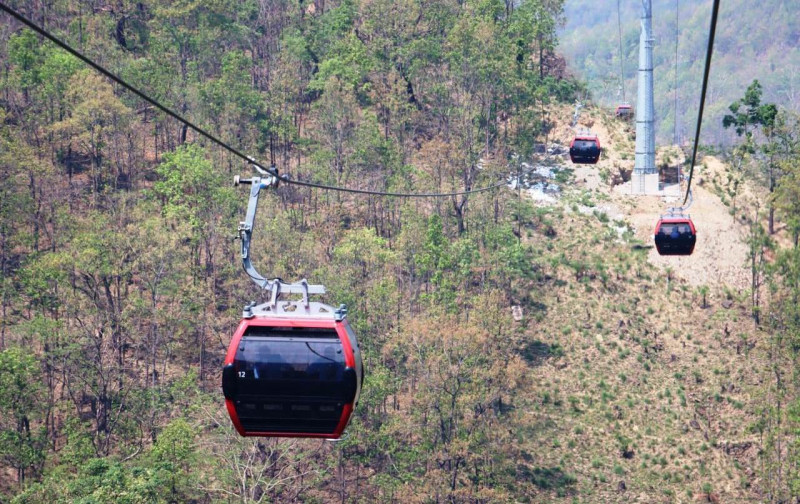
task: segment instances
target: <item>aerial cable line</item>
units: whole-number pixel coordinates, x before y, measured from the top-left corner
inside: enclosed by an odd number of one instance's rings
[[[679,46],[679,0],[676,0],[676,17],[675,40],[675,68],[674,107],[674,116],[675,114],[674,127],[673,142],[678,145],[678,68]]]
[[[710,70],[719,7],[719,0],[714,0],[712,11],[707,50],[702,87],[700,103],[698,114],[691,164],[686,193],[682,205],[686,205],[690,195],[692,178],[694,169],[699,142],[706,93]]]
[[[412,198],[432,198],[465,195],[493,190],[506,185],[505,180],[486,187],[443,193],[408,193],[375,191],[326,185],[292,179],[284,175],[280,175],[274,166],[266,166],[234,147],[138,89],[58,38],[1,1],[0,8],[20,22],[102,74],[168,115],[189,127],[231,153],[252,165],[263,174],[268,174],[287,184],[340,192],[389,197]]]
[[[620,87],[622,91],[622,101],[625,101],[624,71],[623,50],[621,24],[620,0],[617,0],[618,29],[619,48],[620,68]]]

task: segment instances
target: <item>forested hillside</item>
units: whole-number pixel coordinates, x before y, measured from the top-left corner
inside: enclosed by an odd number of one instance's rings
[[[703,130],[703,141],[710,144],[733,143],[733,136],[721,129],[721,121],[730,103],[740,96],[753,79],[759,79],[765,87],[765,98],[795,112],[800,111],[800,78],[795,70],[800,64],[800,27],[796,21],[799,3],[795,1],[769,0],[758,2],[734,0],[721,3],[713,62],[706,107],[707,120]],[[697,115],[712,2],[703,0],[653,0],[655,110],[658,141],[662,143],[685,143],[693,139]],[[577,77],[586,81],[593,98],[605,107],[614,107],[619,100],[620,60],[617,2],[597,2],[582,0],[565,1],[566,24],[560,34],[560,49],[566,58],[569,70]],[[635,106],[641,7],[641,1],[620,1],[620,6],[626,98]],[[677,93],[678,127],[675,131],[675,90],[676,32],[678,38]]]
[[[501,184],[489,191],[436,198],[398,198],[320,190],[286,183],[262,193],[251,256],[261,272],[290,282],[306,278],[329,289],[319,301],[345,305],[364,354],[366,377],[360,401],[342,441],[239,437],[231,424],[220,387],[223,358],[246,303],[268,299],[243,273],[236,225],[243,220],[248,190],[232,184],[234,175],[251,176],[248,164],[0,12],[0,503],[126,502],[392,502],[493,503],[520,502],[791,502],[800,496],[800,377],[795,371],[800,351],[800,208],[800,127],[789,106],[770,106],[777,89],[765,73],[743,98],[749,79],[728,98],[713,97],[716,108],[743,99],[727,126],[737,148],[700,159],[696,174],[697,251],[689,258],[663,258],[652,250],[652,226],[665,201],[654,196],[633,199],[622,191],[633,159],[632,127],[589,104],[580,125],[599,133],[605,150],[597,165],[572,166],[566,152],[573,101],[587,90],[570,77],[556,34],[565,19],[563,1],[282,0],[1,0],[172,109],[293,181],[393,192],[461,192]],[[687,162],[678,148],[661,150],[658,164],[670,170]],[[698,11],[691,37],[704,45],[706,18]]]
[[[363,197],[285,186],[262,198],[253,256],[262,271],[291,281],[306,278],[328,286],[330,304],[346,303],[365,354],[369,377],[347,440],[340,443],[239,439],[225,413],[219,383],[224,351],[246,301],[264,299],[241,271],[234,235],[246,203],[246,192],[232,188],[232,176],[251,172],[246,164],[106,79],[3,14],[0,26],[1,81],[0,116],[2,319],[0,326],[0,492],[16,502],[290,501],[480,499],[500,500],[531,494],[536,485],[517,481],[516,444],[507,427],[516,393],[527,379],[507,304],[525,298],[539,274],[534,249],[514,236],[511,223],[519,203],[503,190],[427,201]],[[574,98],[575,85],[562,79],[553,49],[561,2],[496,3],[361,1],[278,2],[195,0],[136,1],[13,1],[9,4],[153,97],[293,179],[375,190],[460,191],[504,181],[509,152],[529,153],[542,130],[543,105]]]

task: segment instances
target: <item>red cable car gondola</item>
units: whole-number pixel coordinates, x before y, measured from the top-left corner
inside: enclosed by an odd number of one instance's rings
[[[694,249],[696,242],[696,230],[692,221],[689,216],[679,215],[670,215],[666,216],[661,216],[656,226],[654,236],[655,243],[657,250],[660,255],[691,255]]]
[[[243,436],[270,436],[339,439],[348,424],[359,397],[364,375],[362,359],[356,336],[346,319],[346,310],[343,304],[337,311],[325,304],[309,301],[309,294],[325,294],[324,285],[310,285],[304,280],[294,284],[285,284],[280,279],[267,280],[251,264],[249,254],[260,190],[277,184],[277,178],[253,165],[265,178],[234,179],[235,184],[252,184],[245,222],[240,223],[238,230],[242,241],[241,257],[245,271],[260,288],[271,292],[271,301],[257,306],[253,302],[245,307],[242,319],[229,345],[222,372],[222,387],[228,412],[235,428]],[[281,294],[302,294],[302,301],[282,301]]]
[[[269,304],[249,308],[253,316],[242,319],[230,343],[222,374],[222,384],[227,410],[236,429],[242,436],[270,436],[339,439],[347,425],[358,399],[363,379],[363,364],[355,334],[341,312],[319,303],[311,303],[305,310],[299,302],[278,302],[273,308]]]
[[[615,117],[626,119],[633,117],[633,109],[631,105],[626,103],[624,103],[617,106],[615,110]]]
[[[572,162],[576,164],[597,164],[602,150],[600,144],[599,139],[594,135],[578,135],[571,141],[569,153]]]

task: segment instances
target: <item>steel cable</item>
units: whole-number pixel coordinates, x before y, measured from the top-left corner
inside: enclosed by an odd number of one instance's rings
[[[410,198],[431,198],[448,197],[485,192],[506,185],[505,180],[486,187],[443,193],[409,193],[376,191],[335,186],[295,180],[284,175],[280,175],[274,166],[265,166],[254,159],[178,113],[141,91],[118,76],[92,60],[4,3],[0,1],[0,8],[20,22],[91,67],[100,73],[173,118],[184,124],[236,156],[277,178],[278,180],[287,184],[332,191],[359,194],[389,197]]]

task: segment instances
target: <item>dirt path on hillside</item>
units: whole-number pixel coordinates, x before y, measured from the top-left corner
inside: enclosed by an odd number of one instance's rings
[[[740,292],[749,287],[749,271],[746,264],[747,260],[746,229],[735,222],[728,209],[717,196],[698,186],[694,191],[694,202],[689,212],[697,229],[697,242],[693,255],[686,257],[660,256],[654,247],[648,252],[648,261],[664,269],[671,268],[676,274],[695,286],[727,286]],[[629,195],[629,188],[624,184],[615,188],[614,200],[619,207],[628,209],[624,213],[628,221],[634,226],[637,238],[648,244],[652,244],[654,228],[659,215],[668,205],[676,205],[680,203],[679,198],[662,198],[657,196],[635,197]]]
[[[660,257],[654,247],[648,252],[648,260],[663,269],[672,268],[675,274],[694,286],[727,287],[739,292],[749,289],[750,276],[747,260],[748,247],[746,241],[747,225],[736,221],[720,198],[707,189],[712,178],[722,179],[725,168],[722,162],[712,156],[703,159],[704,167],[696,172],[693,184],[694,202],[689,212],[697,228],[697,243],[693,254],[688,257]],[[653,244],[653,231],[659,215],[668,207],[679,204],[677,185],[667,189],[666,196],[631,196],[629,182],[611,188],[599,175],[605,169],[617,174],[620,167],[632,170],[634,146],[629,126],[620,121],[598,118],[604,111],[583,109],[580,124],[598,135],[604,148],[602,159],[595,165],[574,166],[566,162],[575,169],[576,187],[607,194],[611,200],[597,205],[612,218],[623,218],[633,226],[637,238],[648,244]],[[567,123],[555,127],[553,140],[568,146],[574,132]],[[659,149],[659,160],[668,152],[674,160],[679,151],[673,147]],[[571,117],[571,108],[565,107],[557,112],[564,117]],[[744,188],[742,197],[752,196],[752,190]]]

